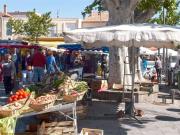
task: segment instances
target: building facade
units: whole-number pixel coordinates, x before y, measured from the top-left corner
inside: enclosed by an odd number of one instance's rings
[[[106,26],[109,18],[109,13],[106,11],[102,11],[104,12],[93,12],[82,21],[82,28],[86,28],[97,27]]]
[[[61,37],[63,32],[75,29],[82,28],[86,28],[95,27],[104,26],[107,24],[108,18],[108,12],[103,12],[99,13],[95,12],[92,12],[91,14],[84,19],[74,18],[52,18],[52,23],[55,25],[49,29],[49,34],[46,36],[49,37]],[[3,12],[0,12],[0,39],[17,39],[17,36],[16,36],[12,34],[12,29],[8,27],[7,23],[10,18],[19,19],[26,21],[28,19],[27,17],[27,13],[29,12],[22,12],[18,11],[12,12],[7,12],[7,7],[8,6],[4,5],[3,10]]]

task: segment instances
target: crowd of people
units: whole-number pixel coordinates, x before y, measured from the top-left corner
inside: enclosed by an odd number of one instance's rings
[[[40,82],[45,74],[53,74],[60,71],[67,72],[72,69],[76,68],[83,67],[84,70],[87,65],[86,58],[86,55],[85,55],[79,51],[75,51],[55,52],[50,50],[39,48],[37,49],[8,49],[8,51],[0,57],[0,81],[3,82],[5,89],[6,95],[10,94],[14,87],[18,85],[19,83],[24,84],[28,84]],[[102,55],[98,60],[101,64],[100,69],[101,67],[101,76],[105,79],[107,79],[108,65],[107,55]]]
[[[48,50],[44,50],[40,48],[39,49],[29,50],[18,52],[17,51],[18,49],[9,50],[2,58],[1,56],[0,69],[0,81],[4,83],[5,91],[7,95],[11,93],[11,92],[15,86],[17,80],[18,80],[23,84],[40,82],[45,74],[53,74],[60,71],[60,70],[63,71],[68,70],[71,66],[72,68],[72,61],[74,62],[73,66],[76,66],[80,57],[79,55],[76,55],[77,58],[72,59],[72,57],[70,57],[70,63],[68,63],[68,55],[63,53],[63,57],[60,56],[60,53],[58,53]],[[65,58],[63,62],[62,58]],[[66,65],[69,64],[68,66]]]

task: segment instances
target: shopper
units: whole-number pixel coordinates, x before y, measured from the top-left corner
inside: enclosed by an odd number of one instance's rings
[[[22,79],[22,83],[25,84],[26,82],[27,75],[26,66],[26,58],[25,54],[22,54],[21,57],[21,67]]]
[[[37,49],[39,50],[36,50],[33,56],[32,61],[33,68],[34,74],[34,79],[33,77],[34,81],[35,82],[40,82],[42,80],[44,73],[44,71],[46,63],[46,59],[44,55],[45,54],[43,54],[41,49]]]
[[[161,74],[162,66],[162,62],[161,62],[159,57],[156,57],[155,62],[155,67],[157,75],[158,82],[161,82]]]
[[[48,74],[51,74],[56,72],[58,68],[56,63],[55,58],[53,55],[53,52],[52,51],[48,51],[48,55],[46,59],[46,63],[47,71]]]
[[[3,76],[2,71],[2,63],[0,63],[0,84],[3,80]]]
[[[3,63],[2,64],[3,81],[5,89],[5,93],[8,95],[11,93],[14,86],[14,80],[16,72],[15,66],[13,61],[11,60],[11,56],[10,54],[6,54],[5,57],[5,59]]]
[[[101,63],[102,75],[100,75],[104,78],[102,79],[107,79],[108,65],[108,58],[106,57],[109,57],[105,54],[102,54],[101,59]]]
[[[30,53],[31,52],[27,52],[26,57],[26,65],[27,75],[27,79],[28,83],[31,83],[32,81],[33,76],[32,67],[32,57]]]
[[[145,57],[142,57],[141,65],[142,75],[144,75],[146,73],[147,69],[147,61]]]

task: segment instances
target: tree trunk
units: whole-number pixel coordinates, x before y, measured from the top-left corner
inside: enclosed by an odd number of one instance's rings
[[[103,7],[109,11],[109,18],[108,25],[113,25],[128,24],[133,23],[134,19],[134,11],[137,5],[140,0],[103,0],[102,5]],[[125,81],[125,84],[130,84],[131,82],[131,77],[127,75],[125,80],[123,79],[124,75],[124,65],[125,67],[125,73],[129,74],[130,72],[130,67],[132,67],[132,64],[124,64],[125,57],[128,56],[128,49],[127,47],[115,48],[117,47],[112,47],[110,48],[109,63],[110,67],[109,74],[109,78],[108,83],[109,81],[109,86],[111,87],[113,83],[118,83],[123,84],[123,81]],[[136,75],[135,79],[136,78],[139,78],[140,75]],[[138,62],[136,63],[136,67],[138,67],[137,64]],[[139,61],[137,60],[136,58],[136,61]]]

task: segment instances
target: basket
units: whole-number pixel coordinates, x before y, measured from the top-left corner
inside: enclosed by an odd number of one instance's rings
[[[15,114],[15,110],[9,109],[4,109],[0,110],[0,117],[2,118],[11,116]]]
[[[68,102],[72,102],[76,101],[78,96],[66,95],[63,96],[63,101]]]
[[[47,109],[53,106],[55,102],[55,100],[52,101],[48,103],[42,104],[30,104],[29,106],[35,111],[42,111]]]
[[[78,93],[78,95],[77,96],[69,95],[64,95],[63,97],[63,101],[68,102],[72,102],[82,100],[83,97],[86,92],[85,90],[84,92]]]
[[[22,108],[23,104],[21,107],[20,105],[22,104],[19,103],[19,107],[12,109],[7,107],[14,106],[16,106],[15,103],[11,103],[9,104],[8,104],[4,106],[1,107],[0,112],[0,117],[2,118],[11,116],[16,114],[17,111],[21,108]],[[16,103],[18,103],[17,101]]]
[[[18,111],[19,115],[25,106],[29,106],[29,104],[31,100],[31,99],[35,96],[31,93],[29,97],[22,99],[16,101],[8,104],[4,106],[2,106],[2,108],[0,110],[0,117],[2,118],[11,116],[16,114],[16,111],[17,113]],[[11,109],[7,107],[11,107],[9,106],[14,106],[15,108],[15,106],[18,108]],[[16,106],[19,104],[19,107]]]

